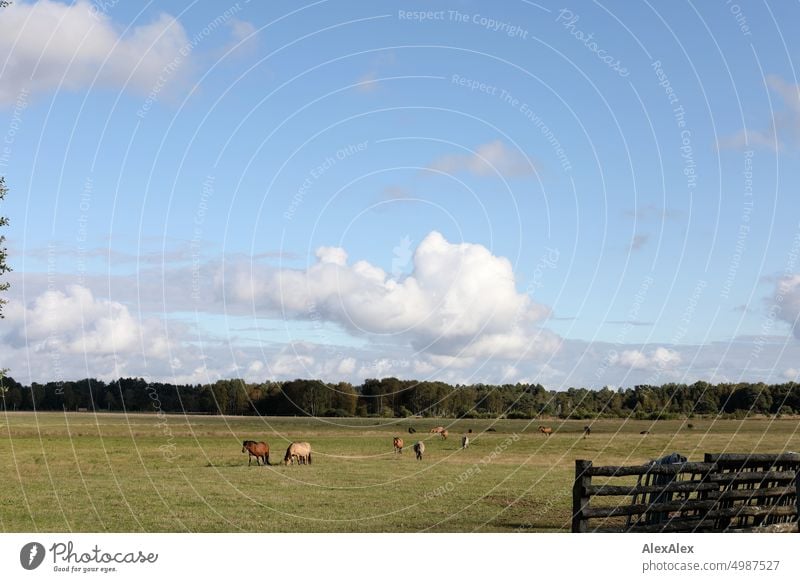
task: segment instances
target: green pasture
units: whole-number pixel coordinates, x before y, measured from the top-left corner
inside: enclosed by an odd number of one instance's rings
[[[637,464],[675,451],[700,461],[704,452],[767,452],[800,451],[798,419],[651,421],[594,420],[590,438],[582,438],[583,421],[376,419],[335,419],[183,416],[24,412],[0,414],[0,531],[28,531],[195,532],[506,532],[569,531],[574,459],[589,459],[598,464]],[[278,466],[289,441],[310,441],[314,452],[311,466]],[[249,466],[240,446],[246,438],[270,443],[272,467]],[[410,445],[419,438],[427,447],[424,461],[416,462]],[[440,423],[448,427],[451,437],[445,441],[427,431]],[[391,452],[394,434],[407,441],[402,456]],[[472,428],[472,445],[461,451],[460,435]],[[538,423],[552,426],[556,432],[549,438],[536,431]],[[409,425],[417,429],[415,436],[407,433]]]

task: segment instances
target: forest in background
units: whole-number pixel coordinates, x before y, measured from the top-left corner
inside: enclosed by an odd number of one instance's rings
[[[220,380],[210,384],[184,385],[147,381],[140,378],[123,378],[110,382],[93,379],[22,385],[10,377],[0,378],[0,406],[9,411],[18,410],[58,411],[69,410],[284,416],[348,416],[400,418],[413,416],[467,418],[526,418],[549,417],[579,419],[629,417],[654,420],[707,415],[741,418],[752,415],[790,415],[800,413],[800,384],[727,383],[713,384],[702,382],[621,388],[549,390],[539,384],[469,385],[450,385],[444,382],[403,380],[395,378],[369,379],[359,386],[343,382],[332,384],[306,379],[252,383],[238,379]]]

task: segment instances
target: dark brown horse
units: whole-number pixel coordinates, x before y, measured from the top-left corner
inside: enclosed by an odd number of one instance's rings
[[[242,453],[247,452],[249,453],[248,460],[248,466],[250,466],[252,457],[255,457],[257,461],[257,466],[259,463],[260,458],[264,465],[270,465],[269,458],[269,445],[265,442],[258,442],[250,440],[245,440],[242,444]]]

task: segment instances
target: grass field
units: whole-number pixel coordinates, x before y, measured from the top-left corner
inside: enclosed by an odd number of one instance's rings
[[[637,464],[675,451],[700,461],[704,452],[763,452],[800,451],[800,425],[797,419],[693,420],[694,429],[687,429],[683,421],[593,421],[591,438],[582,439],[583,421],[549,421],[556,431],[550,439],[535,431],[540,421],[327,419],[134,415],[75,413],[0,413],[0,531],[224,532],[398,532],[443,531],[454,532],[569,531],[574,459],[585,458],[600,464]],[[273,449],[270,460],[277,464],[290,440],[309,440],[314,450],[312,466],[249,467],[240,446],[243,439],[266,440]],[[414,437],[426,440],[426,458],[417,463],[410,446]],[[451,436],[446,442],[426,431],[439,423],[448,426]],[[401,456],[392,454],[392,435],[403,436],[407,448]],[[471,447],[460,451],[460,435],[470,427],[473,431]],[[415,436],[407,434],[409,424],[419,430]],[[497,432],[484,432],[492,425]]]

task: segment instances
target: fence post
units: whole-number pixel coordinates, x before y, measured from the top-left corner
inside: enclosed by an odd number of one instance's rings
[[[800,468],[796,472],[795,480],[796,492],[796,509],[797,515],[798,533],[800,533]]]
[[[575,479],[573,487],[573,502],[572,533],[583,533],[587,532],[588,526],[587,520],[583,516],[583,509],[589,504],[589,497],[587,492],[587,488],[591,483],[591,476],[587,474],[589,469],[592,465],[592,461],[580,460],[575,460]]]

